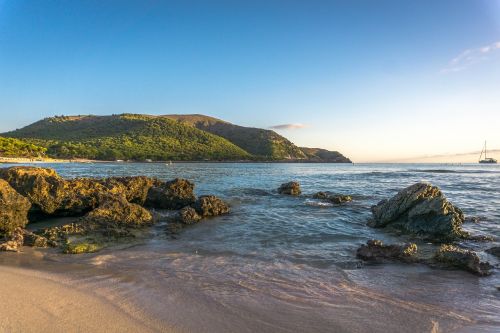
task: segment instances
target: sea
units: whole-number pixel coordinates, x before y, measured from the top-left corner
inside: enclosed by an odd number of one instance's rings
[[[92,254],[66,255],[51,249],[28,249],[22,254],[0,254],[0,264],[13,265],[47,271],[64,277],[63,282],[82,290],[90,290],[106,298],[133,316],[149,316],[160,332],[165,325],[184,332],[500,332],[500,273],[498,259],[483,250],[500,245],[500,166],[472,164],[338,164],[288,163],[69,163],[42,165],[54,169],[64,178],[127,176],[143,175],[166,180],[185,178],[194,182],[196,195],[214,194],[227,201],[231,207],[231,214],[205,220],[175,233],[167,231],[169,211],[158,211],[160,222],[133,240]],[[472,234],[490,236],[494,241],[463,241],[458,245],[477,251],[482,259],[496,265],[493,275],[483,278],[463,271],[441,269],[420,264],[367,264],[356,258],[356,249],[371,239],[379,239],[388,244],[416,242],[421,250],[431,252],[438,248],[438,244],[367,226],[371,206],[394,195],[403,188],[422,181],[438,186],[449,200],[464,211],[467,218],[464,228]],[[312,198],[313,194],[320,191],[351,195],[354,201],[341,205],[330,204]],[[278,185],[292,180],[301,183],[303,195],[296,197],[277,194]]]

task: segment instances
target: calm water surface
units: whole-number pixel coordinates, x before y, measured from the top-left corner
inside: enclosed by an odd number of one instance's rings
[[[494,236],[495,242],[468,242],[461,244],[476,250],[486,260],[498,265],[497,259],[484,253],[485,249],[498,244],[500,236],[500,167],[495,165],[381,164],[211,164],[102,164],[51,164],[63,177],[96,177],[145,175],[167,180],[177,177],[186,178],[195,182],[197,195],[214,194],[228,200],[233,214],[208,220],[184,230],[174,237],[165,233],[165,226],[161,224],[152,229],[148,237],[132,246],[81,256],[66,256],[50,252],[40,255],[49,266],[72,274],[72,282],[84,289],[90,287],[123,306],[132,302],[142,311],[173,324],[180,330],[216,332],[252,331],[267,332],[494,332],[500,330],[500,299],[498,268],[492,277],[480,278],[464,272],[433,269],[419,265],[364,265],[354,257],[356,249],[368,240],[375,238],[394,243],[412,240],[408,237],[366,227],[371,205],[418,181],[427,181],[440,187],[451,202],[462,208],[467,216],[479,218],[479,223],[466,223],[465,228],[473,233]],[[354,202],[339,206],[328,205],[307,197],[320,190],[352,195]],[[301,183],[304,195],[299,197],[279,196],[275,190],[280,184],[293,179]],[[422,249],[432,250],[435,245],[416,241]],[[28,261],[16,258],[19,263]],[[78,269],[71,268],[76,262]]]

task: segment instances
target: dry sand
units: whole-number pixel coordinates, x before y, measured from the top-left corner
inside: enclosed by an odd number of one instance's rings
[[[36,271],[22,268],[0,266],[0,332],[121,332],[167,332],[172,330],[155,328],[144,318],[135,318],[120,309],[110,302],[89,292],[78,291],[68,286],[48,278]]]

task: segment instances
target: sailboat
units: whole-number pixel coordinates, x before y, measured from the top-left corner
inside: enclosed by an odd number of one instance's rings
[[[479,163],[486,164],[496,164],[497,162],[497,160],[493,158],[488,158],[486,154],[487,153],[486,144],[486,140],[484,146],[484,147],[479,158]],[[484,159],[482,159],[483,153],[484,151]]]

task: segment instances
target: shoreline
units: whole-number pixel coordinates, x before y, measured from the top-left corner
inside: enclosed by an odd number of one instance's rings
[[[151,161],[141,161],[103,160],[79,159],[67,159],[45,158],[35,158],[13,157],[0,157],[0,164],[10,164],[33,163],[41,164],[60,163],[119,163],[130,164],[141,163],[154,164],[199,163],[240,163],[244,164],[251,163],[294,163],[317,164],[355,164],[352,162],[335,162],[321,161],[299,160],[225,160],[221,161],[213,160],[185,160]]]
[[[149,318],[144,317],[140,312],[131,310],[132,314],[122,308],[106,298],[86,289],[82,289],[64,282],[65,276],[30,267],[2,265],[0,267],[0,293],[5,302],[0,302],[0,312],[3,318],[0,322],[0,331],[5,332],[97,332],[176,332],[171,328],[159,327]]]

